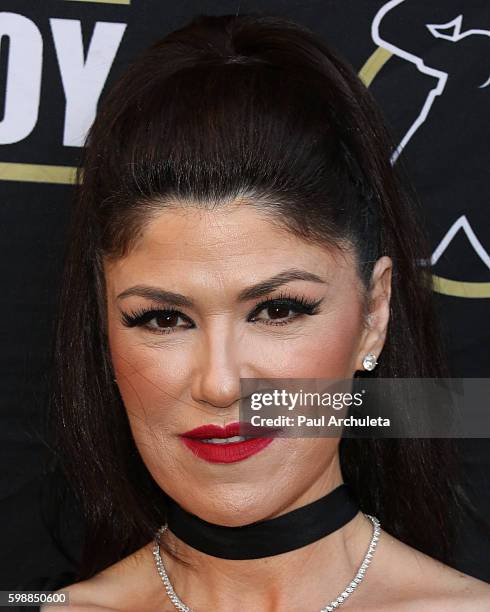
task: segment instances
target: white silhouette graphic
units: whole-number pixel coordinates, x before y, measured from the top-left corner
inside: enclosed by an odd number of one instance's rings
[[[378,46],[415,65],[418,71],[435,79],[436,84],[429,92],[417,116],[401,139],[401,140],[390,158],[393,165],[417,131],[428,118],[436,98],[444,92],[448,81],[449,72],[428,65],[424,62],[424,58],[401,47],[381,35],[381,26],[384,19],[396,8],[405,3],[408,9],[412,3],[405,0],[391,0],[383,5],[373,19],[371,30],[372,39]],[[431,256],[430,265],[434,266],[446,250],[460,229],[464,232],[472,247],[486,267],[490,270],[490,255],[477,237],[465,215],[461,215],[451,226]],[[473,36],[479,36],[490,37],[490,30],[480,29],[469,29],[463,32],[463,13],[445,23],[426,23],[425,27],[433,37],[456,44],[463,39]],[[490,86],[490,76],[484,82],[473,87],[481,89]],[[388,28],[384,23],[384,32]]]
[[[448,73],[426,65],[422,58],[396,46],[382,37],[380,33],[380,24],[389,12],[407,0],[391,0],[383,5],[373,19],[371,33],[373,40],[377,45],[386,49],[395,55],[416,65],[417,69],[422,73],[437,79],[437,84],[429,93],[418,116],[408,130],[392,155],[391,160],[394,163],[419,127],[425,122],[436,97],[443,93],[448,77]],[[463,15],[460,15],[446,24],[425,24],[428,29],[434,37],[456,42],[468,36],[475,35],[490,36],[490,30],[471,29],[461,33]],[[483,84],[479,85],[480,88],[488,86],[490,82],[490,77]],[[444,30],[452,31],[452,34],[443,34]]]
[[[463,230],[472,246],[484,264],[490,269],[490,256],[478,239],[467,219],[465,215],[461,215],[452,225],[432,255],[430,264],[434,266],[443,254],[459,230]]]

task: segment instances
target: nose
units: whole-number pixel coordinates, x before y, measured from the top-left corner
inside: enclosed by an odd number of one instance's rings
[[[209,330],[202,338],[202,342],[196,350],[196,365],[191,387],[191,394],[194,401],[207,404],[221,409],[230,407],[240,399],[240,372],[241,366],[238,355],[238,340],[234,338],[231,330],[225,330],[221,326],[220,329]]]

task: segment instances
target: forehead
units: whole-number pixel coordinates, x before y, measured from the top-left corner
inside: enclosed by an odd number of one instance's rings
[[[332,246],[322,246],[297,236],[280,226],[264,213],[251,206],[233,204],[213,210],[205,210],[192,207],[172,207],[161,211],[144,226],[135,245],[128,255],[106,266],[106,272],[117,276],[126,275],[136,280],[138,275],[172,278],[184,271],[205,277],[211,274],[238,279],[245,273],[263,277],[269,272],[276,273],[281,266],[303,266],[311,272],[320,274],[325,273],[326,268],[354,272],[354,263],[351,253],[341,253]]]

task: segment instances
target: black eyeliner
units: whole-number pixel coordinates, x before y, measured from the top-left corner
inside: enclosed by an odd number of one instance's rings
[[[289,293],[282,293],[279,296],[265,300],[256,305],[253,310],[248,316],[248,321],[269,306],[288,306],[298,314],[314,315],[318,312],[318,308],[324,298],[316,300],[310,300],[303,295],[298,296],[294,296]],[[143,326],[148,323],[154,318],[158,316],[168,316],[174,314],[179,316],[190,322],[190,319],[180,311],[174,308],[143,308],[128,312],[121,312],[121,320],[122,324],[129,328]]]
[[[309,300],[303,295],[294,297],[290,294],[280,294],[279,296],[265,300],[257,305],[249,316],[249,319],[253,317],[266,307],[275,305],[288,306],[295,310],[300,314],[312,315],[317,313],[319,306],[323,300],[323,298],[319,298],[318,300]]]
[[[142,308],[137,310],[126,313],[121,313],[121,320],[124,325],[131,328],[131,327],[142,326],[150,321],[157,316],[166,316],[174,314],[187,318],[179,311],[173,308],[163,309],[153,309],[155,308],[148,309]]]

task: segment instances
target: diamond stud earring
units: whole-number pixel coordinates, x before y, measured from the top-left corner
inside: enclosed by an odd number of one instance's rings
[[[369,353],[364,357],[363,361],[363,365],[364,369],[368,371],[372,371],[376,366],[377,364],[376,355],[373,353]]]

